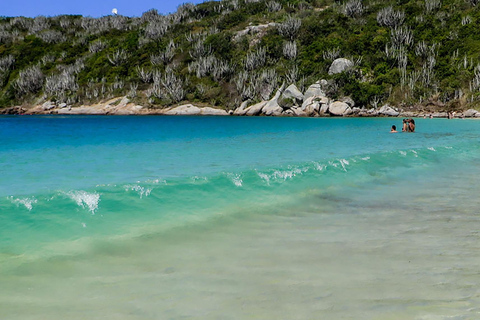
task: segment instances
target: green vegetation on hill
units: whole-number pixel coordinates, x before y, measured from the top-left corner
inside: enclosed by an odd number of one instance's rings
[[[375,107],[387,102],[397,106],[420,104],[430,100],[448,110],[478,106],[480,96],[480,1],[476,0],[363,0],[332,1],[328,0],[221,0],[202,3],[198,5],[184,4],[172,15],[160,15],[154,8],[140,17],[108,16],[97,18],[77,16],[35,17],[0,17],[0,108],[21,104],[38,104],[47,100],[70,104],[86,104],[121,95],[127,95],[141,104],[160,107],[187,101],[234,109],[247,99],[256,101],[268,99],[282,83],[295,83],[301,90],[321,79],[327,79],[327,92],[330,97],[351,96],[359,106]],[[344,73],[328,75],[329,67],[336,58],[347,58],[354,64]]]

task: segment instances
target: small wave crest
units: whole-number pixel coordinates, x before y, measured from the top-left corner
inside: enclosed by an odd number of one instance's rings
[[[240,174],[228,173],[227,176],[233,183],[234,185],[238,187],[242,187],[243,186],[243,182],[242,178]]]
[[[23,205],[27,209],[30,211],[33,209],[33,204],[35,204],[39,201],[33,197],[29,198],[14,198],[13,196],[9,196],[11,197],[8,197],[12,203],[17,205],[17,208],[19,205]]]
[[[100,196],[101,195],[96,192],[91,193],[81,190],[77,190],[75,191],[71,191],[64,193],[66,195],[71,199],[76,202],[77,205],[82,207],[83,208],[88,208],[89,211],[93,214],[95,214],[95,212],[98,208],[98,207],[100,200]]]
[[[117,206],[124,208],[134,204],[139,205],[138,198],[143,199],[145,206],[151,206],[155,207],[154,203],[168,197],[192,190],[197,190],[197,194],[208,194],[214,198],[219,196],[215,192],[220,192],[242,190],[246,192],[261,190],[265,192],[282,184],[295,183],[299,185],[305,183],[327,185],[337,181],[343,176],[350,177],[354,179],[366,179],[371,177],[373,172],[376,178],[382,173],[405,168],[423,168],[453,159],[461,159],[476,158],[480,152],[467,153],[464,148],[457,148],[437,146],[427,146],[423,148],[398,150],[375,153],[354,155],[350,157],[335,157],[300,163],[296,163],[281,167],[252,168],[240,171],[214,173],[206,176],[195,176],[175,178],[169,178],[168,183],[164,180],[135,181],[131,183],[97,185],[94,189],[56,191],[52,194],[23,195],[14,195],[4,198],[12,208],[16,206],[21,210],[35,211],[37,213],[50,210],[55,207],[71,209],[75,205],[89,211],[93,215],[103,211],[107,212]],[[102,199],[102,208],[98,206]],[[264,190],[267,185],[269,190]]]
[[[153,189],[149,188],[143,187],[139,185],[134,184],[136,185],[125,185],[124,187],[125,191],[133,191],[139,194],[140,198],[144,198],[142,197],[144,196],[148,197]]]
[[[286,181],[291,179],[298,175],[300,175],[309,170],[308,167],[303,168],[295,167],[290,167],[290,168],[283,170],[274,170],[271,172],[261,172],[257,171],[257,175],[269,185],[271,182],[276,181],[274,182],[281,181]]]

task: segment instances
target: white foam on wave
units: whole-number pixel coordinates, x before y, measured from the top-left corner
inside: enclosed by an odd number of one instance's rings
[[[270,181],[281,180],[285,181],[294,177],[298,175],[308,171],[308,168],[304,168],[302,169],[298,168],[294,168],[290,170],[275,170],[273,173],[269,174],[265,173],[257,172],[258,176],[262,179],[268,184],[270,184]]]
[[[433,147],[428,147],[427,149],[435,152],[437,150]]]
[[[208,180],[208,178],[203,176],[195,176],[191,177],[191,180],[194,182],[207,182]]]
[[[371,159],[369,156],[365,156],[367,157],[362,157],[361,160],[367,161]]]
[[[147,180],[146,183],[157,184],[161,184],[159,183],[166,184],[167,184],[167,181],[163,179],[155,179],[151,180]]]
[[[346,165],[347,166],[350,164],[348,160],[344,159],[341,159],[339,160],[340,164],[345,172],[347,171],[346,169]]]
[[[407,152],[405,151],[399,151],[399,152],[402,156],[406,156],[407,154]]]
[[[343,171],[347,172],[346,166],[347,166],[351,163],[348,160],[344,159],[339,159],[338,162],[333,161],[329,161],[329,164],[337,169],[339,166],[342,167]]]
[[[124,185],[125,191],[134,191],[138,193],[141,199],[144,195],[147,197],[149,196],[152,190],[151,188],[146,188],[139,185]]]
[[[308,169],[307,168],[303,169],[295,168],[291,170],[281,171],[275,171],[273,175],[274,175],[275,179],[282,179],[284,180],[291,179],[297,175],[301,174],[304,172],[308,171]]]
[[[98,208],[98,206],[100,199],[100,194],[96,193],[97,192],[91,193],[89,193],[85,191],[81,190],[77,190],[75,191],[71,191],[67,193],[65,193],[69,198],[75,201],[77,205],[82,207],[83,208],[88,208],[89,211],[93,214],[95,214],[95,212]]]
[[[317,163],[315,161],[314,166],[315,164],[315,170],[320,171],[321,171],[325,170],[327,166],[323,164]]]
[[[258,172],[256,172],[259,177],[267,183],[268,186],[270,183],[270,178],[268,174],[263,173],[256,171]]]
[[[240,174],[238,174],[228,173],[227,175],[230,180],[234,183],[234,185],[238,187],[242,187],[243,185],[243,181]]]
[[[15,198],[12,196],[9,197],[9,198],[11,202],[17,205],[17,207],[20,205],[24,205],[26,209],[28,209],[30,212],[33,208],[33,204],[35,204],[37,203],[37,199],[33,198]]]

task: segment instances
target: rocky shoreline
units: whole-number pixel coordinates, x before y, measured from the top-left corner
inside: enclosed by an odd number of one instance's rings
[[[303,93],[293,84],[284,89],[283,84],[271,99],[252,104],[248,101],[244,101],[239,107],[234,110],[227,111],[223,109],[212,107],[201,107],[190,104],[184,104],[177,106],[162,108],[154,108],[146,107],[132,103],[128,97],[117,97],[101,103],[91,105],[71,106],[64,103],[58,104],[48,101],[40,105],[32,107],[17,106],[0,110],[0,114],[17,114],[38,115],[42,114],[57,115],[194,115],[217,116],[273,116],[296,117],[420,117],[447,118],[449,115],[447,111],[440,111],[430,112],[405,110],[387,105],[369,109],[356,107],[354,102],[349,96],[338,100],[330,99],[324,92],[323,87],[327,85],[326,80],[320,80],[313,84]],[[480,118],[480,112],[473,109],[455,113],[455,117],[466,118]]]

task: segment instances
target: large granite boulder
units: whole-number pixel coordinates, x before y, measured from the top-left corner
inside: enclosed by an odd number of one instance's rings
[[[387,105],[382,106],[378,112],[379,114],[387,116],[393,116],[395,117],[399,115],[400,114],[399,112],[395,110],[387,104]]]
[[[266,103],[263,107],[262,109],[262,113],[268,116],[278,116],[282,114],[283,110],[283,108],[278,104],[278,100],[280,97],[282,93],[284,86],[283,84],[277,91],[273,98]]]
[[[229,115],[227,111],[222,109],[215,108],[209,107],[205,107],[201,108],[201,115],[210,116],[225,116]]]
[[[246,109],[250,100],[245,100],[247,101],[243,101],[239,107],[232,113],[235,115],[245,115],[246,113]]]
[[[304,101],[309,98],[315,96],[326,96],[325,92],[322,90],[322,86],[319,80],[309,87],[306,91],[304,95]]]
[[[328,114],[329,105],[327,102],[326,104],[322,104],[319,112],[320,115],[323,116]]]
[[[245,109],[245,113],[244,114],[248,116],[255,116],[260,114],[263,108],[267,103],[267,101],[262,101]]]
[[[354,63],[350,60],[345,58],[339,58],[335,60],[334,60],[332,64],[329,69],[328,74],[331,75],[340,73],[346,70],[351,67],[353,67]]]
[[[435,118],[446,118],[448,116],[447,112],[434,112],[436,113],[432,113],[432,117]]]
[[[323,96],[312,96],[305,100],[303,104],[302,105],[301,109],[309,116],[325,115],[328,109],[328,105],[330,101],[327,97]]]
[[[278,116],[282,114],[283,110],[283,108],[279,105],[277,100],[272,101],[271,99],[270,102],[269,100],[262,109],[262,113],[268,116]]]
[[[473,109],[468,109],[468,110],[464,112],[464,116],[467,117],[476,117],[476,116],[479,112],[477,110]]]
[[[351,97],[347,96],[345,97],[343,97],[339,100],[342,102],[344,102],[348,104],[351,108],[355,107],[355,102]]]
[[[306,117],[309,115],[301,108],[297,106],[295,107],[293,107],[289,110],[293,111],[294,115],[298,117]]]
[[[142,111],[143,107],[139,105],[129,105],[127,106],[115,109],[110,112],[110,114],[121,115],[131,115],[140,114]]]
[[[83,106],[72,108],[65,108],[57,110],[57,114],[62,114],[81,115],[85,114],[96,115],[102,115],[107,114],[107,112],[104,105],[96,105],[95,107],[89,106]]]
[[[50,110],[55,108],[56,107],[54,103],[50,101],[46,101],[46,102],[42,104],[42,109],[45,110]]]
[[[199,115],[201,112],[200,108],[197,107],[191,104],[186,104],[188,105],[182,105],[169,110],[164,113],[167,115]]]
[[[335,101],[329,105],[328,111],[331,115],[338,116],[343,116],[348,115],[352,113],[352,111],[350,107],[347,103],[339,101]]]
[[[195,106],[191,104],[186,104],[188,105],[184,105],[176,107],[165,112],[164,114],[169,115],[219,115],[224,116],[229,114],[224,110],[215,108],[208,107],[200,108]]]
[[[292,84],[286,88],[283,92],[282,95],[282,99],[292,99],[296,101],[296,102],[300,102],[304,100],[304,96],[297,87],[293,84]]]
[[[320,104],[319,106],[318,102],[314,102],[316,103],[309,104],[303,111],[310,117],[317,116],[320,109]]]

